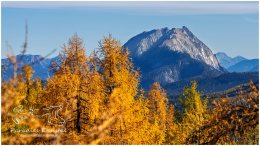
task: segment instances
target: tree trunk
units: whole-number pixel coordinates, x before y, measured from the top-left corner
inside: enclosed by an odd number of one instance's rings
[[[76,124],[75,128],[76,128],[78,135],[81,131],[81,122],[80,124],[81,113],[80,98],[79,96],[76,96],[77,100],[77,110],[76,111],[77,115],[76,120]]]

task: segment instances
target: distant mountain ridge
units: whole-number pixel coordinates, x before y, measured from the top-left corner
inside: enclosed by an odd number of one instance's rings
[[[198,90],[202,92],[204,94],[210,93],[223,91],[238,85],[248,83],[249,83],[251,79],[253,82],[257,82],[259,77],[258,73],[256,72],[248,72],[244,73],[226,73],[219,75],[221,76],[206,78],[198,78],[193,80],[196,80],[198,83]],[[184,80],[170,84],[168,84],[165,88],[170,95],[178,95],[183,91],[183,87],[186,86],[190,85],[190,80]]]
[[[182,28],[177,28],[167,29],[169,28],[156,29],[146,32],[141,33],[135,36],[125,43],[123,47],[128,48],[133,58],[133,61],[136,67],[139,67],[142,74],[141,83],[144,88],[149,88],[149,85],[153,82],[158,82],[163,86],[167,84],[171,83],[185,79],[190,79],[200,77],[204,77],[217,76],[223,73],[224,69],[220,66],[217,59],[210,49],[191,32],[187,27],[183,26]]]
[[[241,61],[245,60],[247,59],[241,56],[237,56],[233,58],[227,55],[227,54],[223,52],[219,52],[215,54],[217,55],[216,56],[221,66],[227,69],[228,68],[233,65]]]
[[[230,66],[228,69],[229,72],[257,72],[259,71],[258,66],[259,68],[259,59],[252,59],[248,60],[244,60],[239,62],[234,65]]]
[[[218,52],[220,53],[216,53],[216,56],[220,63],[220,65],[227,69],[227,71],[232,72],[258,72],[259,70],[259,59],[246,59],[245,57],[239,56],[233,57],[235,58],[230,57],[223,52]]]
[[[49,69],[50,65],[53,60],[58,60],[58,57],[50,58],[43,58],[43,57],[39,55],[34,55],[26,54],[24,55],[18,55],[16,56],[16,60],[20,60],[18,67],[20,68],[25,65],[30,64],[31,64],[32,68],[34,71],[33,78],[38,77],[43,80],[48,79],[46,78],[52,77],[52,73]],[[9,60],[10,59],[4,58],[6,59],[1,59],[2,73],[2,80],[9,80],[13,75],[14,70],[12,65]],[[18,73],[21,73],[21,70],[18,70]]]

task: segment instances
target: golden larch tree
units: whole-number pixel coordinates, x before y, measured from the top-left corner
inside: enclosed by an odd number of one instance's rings
[[[123,48],[118,40],[114,39],[110,34],[109,36],[104,38],[100,43],[100,47],[98,51],[100,52],[101,65],[100,70],[104,78],[105,86],[106,101],[108,109],[111,113],[120,113],[120,115],[117,119],[115,124],[109,131],[108,137],[104,142],[104,144],[131,144],[133,141],[127,137],[131,132],[130,125],[131,127],[132,118],[134,118],[132,106],[133,106],[135,101],[134,97],[136,96],[138,87],[139,79],[139,73],[135,70],[130,58],[130,54],[129,54],[128,50]]]
[[[167,115],[167,110],[168,100],[166,96],[166,92],[162,89],[159,83],[155,82],[151,87],[151,88],[148,94],[149,102],[150,118],[150,122],[153,124],[151,128],[153,128],[155,133],[154,133],[155,135],[153,137],[153,143],[156,144],[162,144],[165,140],[166,127]]]

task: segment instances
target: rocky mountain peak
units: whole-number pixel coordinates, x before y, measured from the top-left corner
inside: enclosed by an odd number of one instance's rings
[[[183,53],[187,54],[194,59],[201,61],[219,70],[220,68],[218,61],[215,56],[210,49],[191,32],[187,27],[183,26],[182,28],[174,28],[170,29],[166,28],[156,29],[146,32],[137,35],[128,41],[124,46],[128,48],[129,48],[130,51],[133,57],[141,57],[144,53],[155,50],[162,49],[167,49],[174,52]]]

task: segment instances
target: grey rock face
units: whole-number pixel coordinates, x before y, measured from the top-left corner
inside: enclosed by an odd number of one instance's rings
[[[142,74],[141,83],[144,88],[148,88],[152,82],[158,82],[162,85],[164,85],[185,79],[189,79],[197,77],[210,76],[215,76],[220,75],[223,71],[219,64],[217,59],[210,49],[201,41],[187,28],[184,26],[181,28],[174,28],[170,29],[166,28],[158,29],[142,33],[130,39],[123,47],[128,48],[132,56],[135,66],[139,67]]]

